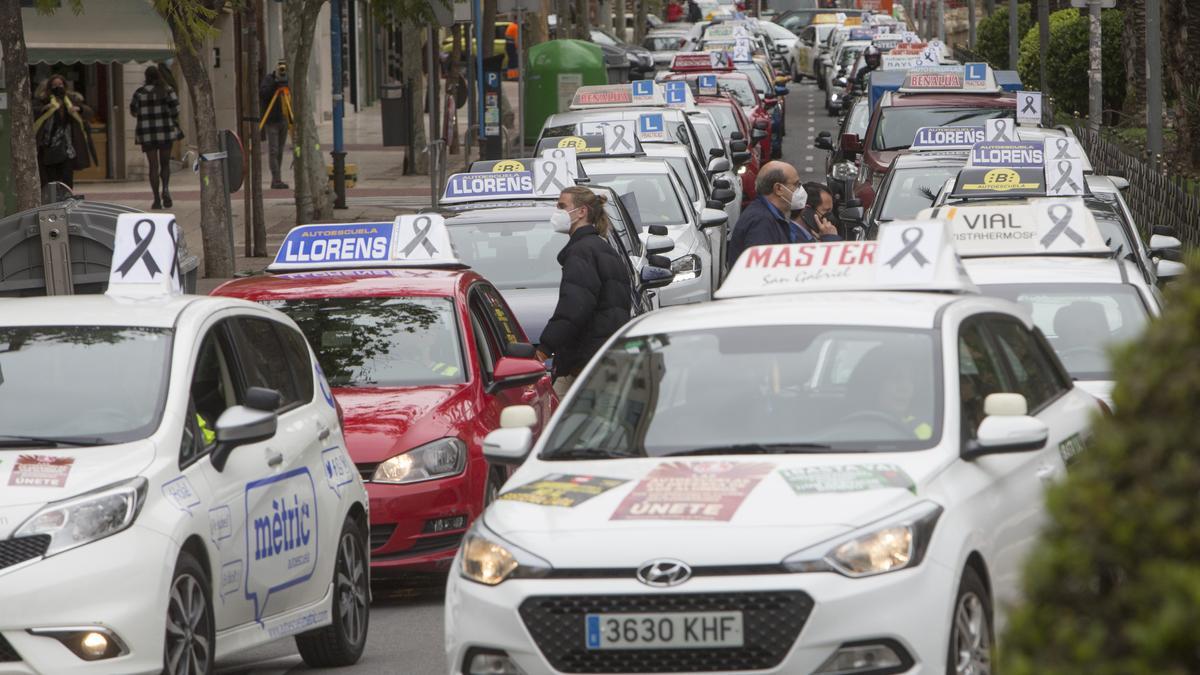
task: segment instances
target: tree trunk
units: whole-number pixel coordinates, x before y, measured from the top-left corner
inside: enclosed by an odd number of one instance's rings
[[[249,26],[245,33],[246,67],[249,75],[245,84],[247,94],[245,99],[247,117],[254,120],[250,125],[250,150],[248,180],[244,181],[243,189],[248,190],[251,202],[251,228],[252,236],[251,255],[258,257],[267,256],[265,220],[262,197],[262,137],[258,130],[258,121],[262,113],[259,97],[258,84],[264,72],[261,54],[261,41],[262,9],[261,0],[248,0],[244,17],[244,25]]]
[[[613,4],[613,0],[601,0],[597,3],[596,10],[596,25],[600,28],[606,30],[613,24],[613,13],[612,8]],[[614,34],[620,37],[619,33],[614,32]]]
[[[226,278],[234,276],[235,267],[227,230],[228,214],[223,161],[201,161],[199,171],[201,187],[201,227],[204,258],[204,276],[210,278]],[[206,50],[181,30],[174,21],[167,20],[176,48],[176,54],[191,97],[195,122],[195,138],[197,150],[201,155],[219,152],[220,146],[212,84],[204,57]]]
[[[589,0],[574,0],[573,17],[574,36],[578,39],[588,41],[590,40],[590,23]]]
[[[1195,74],[1200,66],[1200,8],[1192,7],[1189,0],[1168,0],[1164,2],[1163,33],[1163,49],[1164,67],[1176,96],[1174,108],[1177,120],[1176,129],[1178,135],[1177,150],[1194,167],[1200,166],[1200,86],[1194,82]]]
[[[16,199],[15,206],[18,211],[34,208],[40,205],[40,185],[35,136],[33,130],[34,119],[31,106],[31,90],[20,6],[18,2],[0,2],[0,45],[3,51],[3,66],[10,118],[10,142],[11,164],[8,169],[11,181],[10,187]]]
[[[309,68],[312,57],[316,26],[323,0],[284,0],[283,15],[284,51],[288,64],[294,116],[293,159],[297,224],[332,218],[332,203],[328,177],[320,147],[314,113],[313,97],[309,84]]]
[[[624,39],[627,37],[626,32],[626,19],[627,15],[626,0],[615,0],[613,27],[615,35]]]
[[[481,4],[483,31],[483,43],[480,48],[483,58],[486,59],[494,54],[494,50],[495,42],[494,37],[495,25],[497,17],[497,0],[482,0]],[[418,33],[421,27],[417,25]]]
[[[521,51],[524,62],[528,65],[527,57],[529,48],[534,45],[543,43],[549,40],[549,33],[548,18],[552,10],[552,4],[550,0],[539,0],[539,11],[535,12],[529,11],[525,13],[527,32],[522,35]]]
[[[556,20],[555,35],[556,39],[566,39],[575,37],[571,28],[572,24],[572,0],[555,0],[555,8]]]
[[[427,148],[425,125],[425,99],[421,94],[425,91],[422,64],[423,47],[422,40],[422,26],[403,19],[402,28],[402,69],[404,81],[408,86],[407,91],[411,92],[408,103],[412,121],[412,143],[408,150],[409,156],[409,175],[427,175],[429,171],[429,159]],[[485,44],[491,41],[491,32],[485,31]]]
[[[640,44],[645,36],[647,19],[647,0],[635,0],[635,4],[636,12],[634,24],[634,34],[632,40],[635,44]]]

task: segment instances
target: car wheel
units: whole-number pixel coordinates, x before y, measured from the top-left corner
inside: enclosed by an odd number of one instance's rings
[[[956,599],[950,635],[946,671],[948,675],[990,675],[992,668],[991,664],[993,637],[992,608],[988,593],[978,573],[972,566],[964,569]]]
[[[362,528],[348,516],[339,537],[333,578],[334,592],[332,607],[333,621],[330,625],[296,636],[295,641],[302,659],[309,667],[344,667],[357,663],[364,651],[369,623],[369,575],[365,539]]]
[[[213,671],[215,646],[215,628],[208,576],[195,557],[186,552],[181,552],[177,561],[168,598],[164,651],[164,675],[192,674],[207,675]]]

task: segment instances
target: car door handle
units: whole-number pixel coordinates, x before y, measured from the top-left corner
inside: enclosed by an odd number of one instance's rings
[[[279,466],[283,461],[283,455],[279,452],[268,449],[267,452],[267,465],[271,467]]]
[[[318,439],[322,441],[327,440],[331,434],[331,429],[321,424],[318,424]]]

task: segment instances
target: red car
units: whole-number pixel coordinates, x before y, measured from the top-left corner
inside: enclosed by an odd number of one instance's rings
[[[446,571],[466,530],[498,492],[507,474],[489,465],[482,453],[483,437],[500,426],[501,411],[511,405],[530,405],[537,416],[533,432],[538,433],[557,404],[548,376],[507,304],[494,286],[470,269],[327,269],[320,271],[277,274],[240,279],[223,284],[212,294],[250,299],[282,310],[296,321],[310,342],[341,410],[347,447],[370,496],[371,571],[376,578],[414,572]]]
[[[769,134],[761,130],[753,129],[750,121],[735,100],[728,94],[721,96],[704,96],[696,97],[697,106],[709,112],[720,127],[726,138],[733,138],[734,133],[741,134],[741,138],[751,141],[748,147],[751,159],[738,169],[743,185],[743,207],[756,198],[755,183],[762,160],[762,139],[769,139]]]
[[[663,81],[686,80],[694,95],[698,95],[697,78],[703,74],[716,74],[719,91],[732,95],[749,119],[753,128],[767,133],[761,140],[760,145],[763,156],[770,157],[772,148],[772,115],[765,102],[746,74],[733,71],[719,71],[711,73],[699,73],[691,72],[669,73],[663,77]]]

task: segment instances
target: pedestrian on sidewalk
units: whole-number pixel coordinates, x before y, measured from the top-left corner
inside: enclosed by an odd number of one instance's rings
[[[632,291],[625,262],[605,239],[611,225],[603,209],[607,198],[579,185],[561,191],[551,223],[556,231],[569,235],[569,240],[556,257],[562,268],[558,303],[541,336],[537,357],[544,362],[553,355],[553,388],[560,398],[564,396],[579,373],[605,341],[630,318]]]
[[[72,189],[74,172],[88,168],[96,160],[88,122],[93,118],[93,111],[86,104],[82,96],[76,92],[67,90],[66,80],[62,75],[56,74],[51,76],[40,85],[35,93],[34,108],[38,116],[35,121],[34,132],[37,145],[40,183],[43,187],[51,182],[60,182]]]
[[[135,143],[141,147],[147,159],[149,180],[153,195],[152,211],[172,207],[173,203],[169,190],[171,152],[176,141],[185,137],[178,122],[179,100],[175,91],[166,81],[158,65],[153,65],[146,68],[143,86],[134,92],[130,105],[131,115],[136,119]]]
[[[287,139],[290,122],[290,108],[291,102],[286,61],[281,59],[274,70],[266,74],[260,86],[260,100],[265,122],[262,126],[268,145],[268,155],[271,178],[271,189],[288,189],[289,185],[283,182],[281,176],[282,155]]]

